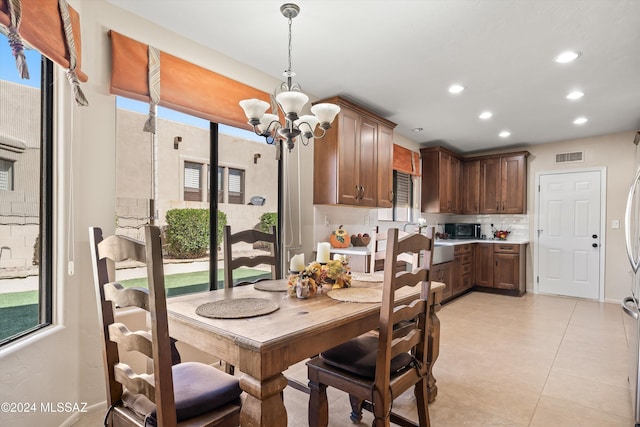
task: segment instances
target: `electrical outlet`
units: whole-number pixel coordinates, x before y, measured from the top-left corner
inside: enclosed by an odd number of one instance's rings
[[[324,218],[324,224],[325,226],[329,226],[331,224],[331,220],[326,216]]]
[[[618,220],[612,220],[611,227],[613,229],[619,229],[620,227],[620,221]]]

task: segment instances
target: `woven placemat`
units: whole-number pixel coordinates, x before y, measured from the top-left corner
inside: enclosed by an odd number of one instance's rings
[[[267,281],[263,282],[259,282],[254,284],[254,289],[265,291],[276,292],[286,292],[288,289],[288,285],[286,281]]]
[[[333,289],[326,294],[332,299],[344,302],[369,303],[382,302],[382,289],[366,288],[342,288],[340,289]]]
[[[232,319],[254,317],[268,314],[279,309],[279,305],[275,302],[268,299],[258,298],[239,298],[237,299],[223,300],[202,304],[196,308],[196,314],[204,317],[222,319]]]
[[[351,272],[352,280],[364,282],[383,282],[384,278],[384,274],[382,272],[376,273],[361,273]]]

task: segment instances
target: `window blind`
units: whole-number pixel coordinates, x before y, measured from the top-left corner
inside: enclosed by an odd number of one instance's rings
[[[0,190],[13,190],[12,176],[13,162],[4,159],[0,159]]]
[[[184,187],[190,189],[200,189],[200,164],[188,162],[185,162],[184,171]]]
[[[242,192],[242,177],[243,171],[235,169],[229,169],[229,192],[240,193]]]

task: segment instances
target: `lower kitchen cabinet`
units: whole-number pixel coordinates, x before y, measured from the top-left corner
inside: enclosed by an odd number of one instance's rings
[[[474,258],[475,282],[476,287],[483,288],[491,288],[497,291],[503,291],[510,295],[521,295],[525,293],[525,251],[526,245],[522,244],[498,243],[482,243],[476,245]]]
[[[432,266],[431,276],[431,280],[434,281],[445,283],[446,287],[445,288],[442,296],[443,300],[449,298],[453,295],[452,284],[452,272],[453,262],[446,262],[438,264]]]
[[[473,268],[472,257],[472,244],[464,244],[454,246],[454,258],[452,266],[452,282],[451,284],[452,296],[457,296],[473,286],[472,275]]]

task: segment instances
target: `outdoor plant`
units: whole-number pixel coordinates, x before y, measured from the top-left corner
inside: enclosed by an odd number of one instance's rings
[[[168,255],[175,258],[197,258],[205,256],[209,247],[210,232],[209,221],[209,209],[173,209],[166,212],[166,218],[167,225],[166,232],[166,244]],[[217,235],[217,241],[221,241],[224,228],[227,222],[226,215],[220,211],[218,212]]]
[[[268,233],[272,232],[271,231],[271,227],[276,226],[277,228],[278,216],[277,212],[266,212],[261,215],[260,220],[260,231]]]

